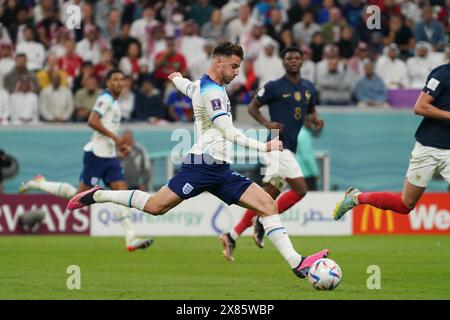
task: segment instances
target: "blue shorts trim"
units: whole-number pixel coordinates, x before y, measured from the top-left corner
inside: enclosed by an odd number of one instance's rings
[[[83,167],[82,171],[80,175],[80,181],[89,186],[93,186],[99,184],[101,179],[105,185],[109,186],[111,182],[124,181],[125,179],[123,170],[121,166],[120,161],[117,157],[113,158],[106,158],[98,157],[92,152],[85,152],[83,158]]]
[[[210,155],[197,155],[189,154],[185,159],[179,172],[169,181],[167,186],[182,199],[189,199],[207,191],[214,195],[229,205],[238,203],[242,195],[253,182],[250,179],[239,173],[230,169],[230,165],[213,159]]]

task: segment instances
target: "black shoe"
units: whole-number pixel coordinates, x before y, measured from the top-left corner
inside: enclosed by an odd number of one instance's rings
[[[253,238],[254,240],[256,245],[260,248],[264,248],[264,237],[265,233],[264,228],[262,224],[259,220],[259,217],[257,217],[254,222],[253,226],[254,230]]]
[[[226,259],[230,261],[234,261],[234,257],[232,255],[234,248],[235,250],[236,245],[235,241],[232,239],[229,233],[223,233],[218,237],[221,242],[223,249],[222,253],[225,258]]]

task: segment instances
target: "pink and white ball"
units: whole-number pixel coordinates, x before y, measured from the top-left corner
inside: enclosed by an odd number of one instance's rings
[[[314,288],[318,290],[334,290],[340,283],[342,279],[342,273],[341,269],[338,264],[334,261],[330,259],[320,259],[313,264],[310,269],[308,273],[308,279]]]

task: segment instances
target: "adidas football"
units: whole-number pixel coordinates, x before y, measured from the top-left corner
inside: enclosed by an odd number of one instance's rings
[[[318,290],[332,290],[336,288],[340,283],[342,279],[342,273],[341,269],[338,264],[334,261],[330,259],[320,259],[313,264],[310,269],[308,273],[308,279],[314,288]]]

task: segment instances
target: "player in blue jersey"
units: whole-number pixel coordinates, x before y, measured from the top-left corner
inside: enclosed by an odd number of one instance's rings
[[[162,215],[183,201],[207,191],[219,198],[229,205],[236,204],[256,211],[262,217],[261,222],[269,238],[298,277],[305,278],[310,267],[314,262],[328,255],[328,250],[324,250],[309,256],[302,256],[296,252],[279,218],[277,204],[263,189],[246,177],[230,169],[232,145],[234,143],[264,152],[283,149],[283,143],[276,138],[266,143],[249,138],[234,127],[230,110],[230,103],[224,87],[238,75],[243,56],[242,48],[235,44],[224,42],[216,46],[213,51],[212,61],[207,74],[194,83],[182,77],[180,73],[172,73],[169,78],[180,91],[192,99],[197,139],[177,174],[153,196],[140,190],[124,191],[107,191],[97,187],[74,196],[68,204],[68,209],[76,209],[93,203],[110,202],[139,209],[153,215]]]
[[[301,78],[300,68],[302,64],[303,54],[301,50],[294,47],[283,49],[281,54],[285,75],[277,80],[269,81],[257,94],[252,100],[249,106],[249,112],[253,118],[269,130],[279,130],[279,139],[283,142],[284,150],[280,152],[268,154],[265,160],[267,165],[262,187],[273,199],[277,199],[279,213],[284,212],[303,198],[307,192],[307,185],[300,167],[295,157],[298,135],[307,117],[316,128],[320,129],[324,126],[324,122],[319,116],[315,107],[317,100],[317,92],[311,81]],[[264,244],[264,231],[258,218],[253,222],[257,215],[255,211],[248,209],[241,220],[230,232],[222,234],[219,238],[222,244],[224,257],[232,262],[234,258],[232,254],[239,236],[254,223],[254,240],[258,247],[263,248]],[[259,109],[264,105],[268,105],[270,120],[263,116]],[[280,196],[286,182],[291,189]]]
[[[88,120],[88,124],[94,131],[91,140],[84,146],[83,169],[80,178],[80,182],[78,190],[69,183],[65,183],[48,181],[40,174],[33,179],[20,185],[19,192],[24,193],[33,190],[39,190],[47,192],[54,195],[69,199],[79,192],[85,191],[91,188],[102,180],[104,184],[114,190],[126,190],[127,186],[124,177],[123,171],[116,153],[116,148],[125,154],[129,153],[129,147],[124,143],[124,139],[118,136],[121,117],[121,110],[118,99],[123,87],[123,81],[124,77],[122,71],[115,69],[111,69],[106,76],[107,89],[96,101]],[[120,220],[125,233],[126,247],[129,251],[146,248],[154,241],[151,239],[141,239],[136,237],[133,226],[130,221],[129,210],[117,205],[116,217]]]
[[[415,207],[435,173],[439,173],[450,185],[450,62],[433,69],[427,78],[426,83],[416,102],[414,109],[416,114],[424,117],[415,134],[416,142],[411,154],[409,165],[404,182],[403,190],[401,196],[390,192],[360,192],[355,186],[348,189],[343,200],[338,203],[334,211],[334,217],[337,221],[347,212],[356,206],[362,204],[368,204],[384,210],[390,210],[402,214],[409,214]]]

